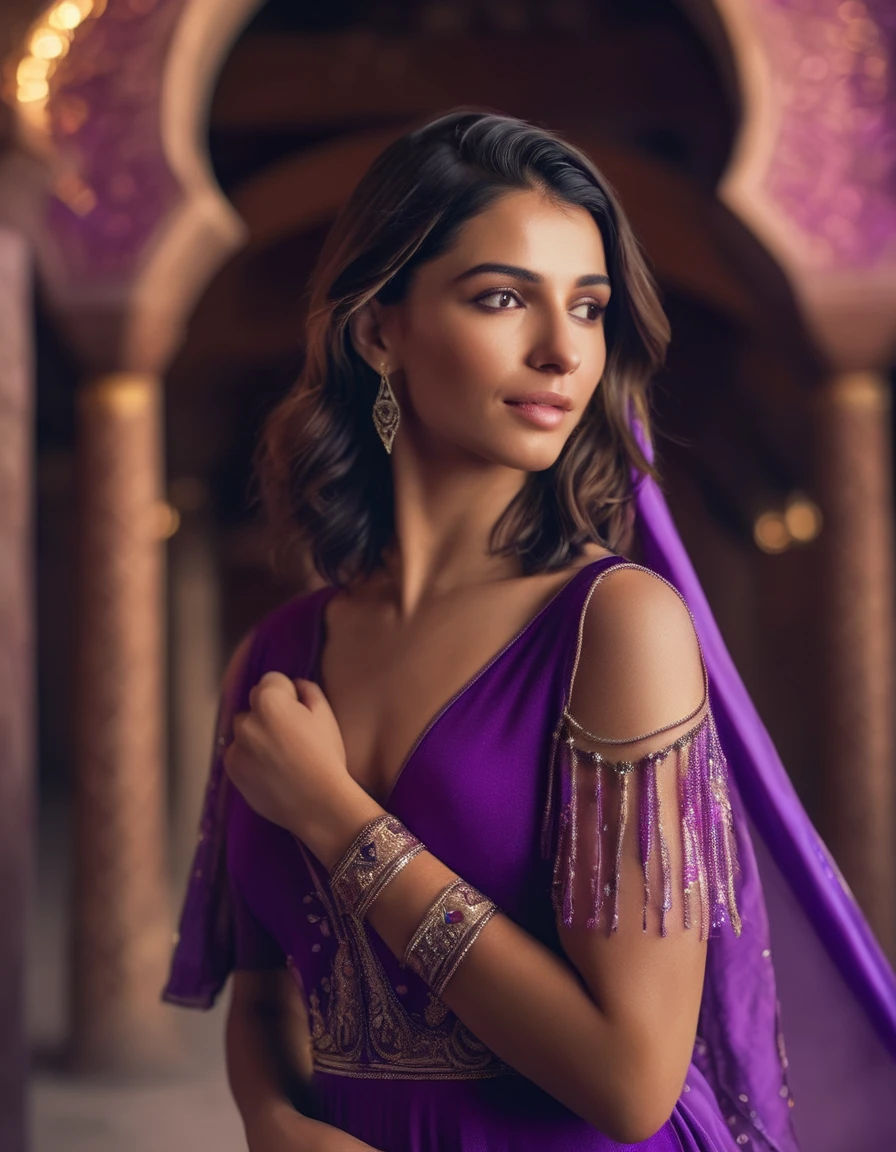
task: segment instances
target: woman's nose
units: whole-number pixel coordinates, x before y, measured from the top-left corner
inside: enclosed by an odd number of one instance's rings
[[[573,334],[570,330],[570,319],[565,310],[560,316],[545,318],[537,339],[530,353],[529,364],[540,371],[562,375],[570,374],[578,368],[581,362],[581,354]]]

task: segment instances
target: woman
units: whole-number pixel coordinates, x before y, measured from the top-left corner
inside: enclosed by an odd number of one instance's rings
[[[227,1040],[228,1074],[252,1152],[377,1149],[389,1152],[649,1150],[813,1152],[884,1148],[896,1137],[893,1103],[896,1014],[893,975],[800,805],[732,666],[660,497],[650,449],[648,387],[668,344],[668,327],[637,243],[613,193],[588,159],[552,134],[507,117],[458,111],[401,138],[375,162],[334,224],[313,279],[305,370],[269,421],[260,458],[262,489],[279,543],[306,551],[327,585],[276,608],[240,644],[227,670],[199,846],[166,999],[207,1008],[234,968]],[[775,945],[790,983],[780,1004],[765,897],[780,913]],[[789,1069],[783,1032],[801,1057]],[[839,1041],[821,1048],[833,1020]]]

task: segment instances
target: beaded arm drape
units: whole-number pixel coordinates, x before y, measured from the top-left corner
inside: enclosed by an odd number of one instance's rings
[[[543,842],[543,855],[554,853],[553,902],[565,925],[619,930],[621,862],[628,820],[637,819],[639,850],[644,882],[641,930],[648,931],[648,909],[653,899],[659,901],[661,935],[667,936],[667,917],[674,904],[668,838],[679,834],[684,863],[681,894],[685,929],[697,922],[701,939],[707,940],[712,930],[729,921],[736,936],[742,929],[735,891],[735,877],[739,869],[727,782],[727,767],[711,710],[707,710],[698,724],[669,744],[634,761],[612,760],[577,743],[575,719],[566,712],[555,734],[551,770],[555,774],[559,762],[561,798],[557,842],[552,847],[548,834]],[[674,773],[679,803],[673,820],[663,811],[660,773]],[[581,913],[581,871],[587,872],[587,914]],[[658,858],[660,874],[659,892],[651,892],[651,876]]]
[[[689,929],[694,921],[692,905],[696,900],[700,939],[707,939],[712,931],[730,922],[736,936],[742,931],[734,884],[739,867],[728,785],[728,769],[710,705],[708,675],[696,631],[703,678],[703,698],[691,714],[629,740],[603,738],[591,732],[572,715],[567,704],[581,653],[583,611],[567,702],[553,735],[549,768],[548,798],[542,828],[541,850],[544,858],[554,857],[552,893],[554,908],[565,924],[618,931],[623,852],[629,820],[636,820],[638,850],[643,879],[642,931],[648,931],[648,909],[654,897],[650,884],[658,860],[660,933],[666,937],[673,895],[670,837],[679,836],[684,928]],[[633,759],[611,759],[608,746],[640,743],[699,717],[690,728],[670,742]],[[650,571],[637,564],[622,564],[601,575],[591,592],[613,572],[628,568]],[[674,795],[663,781],[664,774],[674,778]],[[605,751],[589,747],[589,743],[599,744]]]

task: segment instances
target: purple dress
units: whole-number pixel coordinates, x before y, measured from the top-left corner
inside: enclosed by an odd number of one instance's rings
[[[312,1030],[315,1115],[385,1152],[578,1152],[627,1148],[697,1152],[881,1152],[896,1147],[896,980],[835,864],[804,811],[733,666],[657,487],[648,479],[638,488],[638,527],[644,563],[679,589],[693,614],[708,673],[711,724],[693,744],[697,805],[692,821],[710,862],[711,933],[697,1038],[684,1089],[666,1125],[641,1145],[620,1145],[605,1136],[486,1049],[410,969],[403,969],[369,924],[336,916],[325,870],[291,834],[257,816],[228,782],[216,744],[196,855],[165,1000],[207,1009],[233,969],[287,965],[303,993]],[[593,584],[624,557],[609,556],[581,568],[530,622],[430,719],[405,759],[386,805],[452,870],[490,897],[524,929],[562,956],[553,913],[569,895],[565,876],[572,812],[570,757],[557,754],[583,607]],[[232,712],[248,708],[248,692],[266,670],[316,679],[324,605],[334,589],[325,588],[290,600],[260,622],[239,682],[223,695],[217,730],[222,743]],[[733,832],[738,862],[725,861],[725,826]],[[653,835],[641,809],[642,844]]]
[[[285,963],[304,992],[311,1028],[318,1117],[387,1152],[547,1152],[593,1152],[621,1148],[489,1051],[410,969],[404,969],[369,924],[336,915],[325,869],[291,834],[258,816],[231,787],[227,828],[227,862],[235,910],[235,966],[249,968]],[[554,919],[552,862],[540,850],[554,734],[566,702],[580,616],[591,584],[623,557],[607,557],[582,567],[540,612],[441,708],[413,744],[386,804],[442,862],[489,896],[524,929],[562,956]],[[292,600],[269,615],[258,628],[251,657],[251,683],[272,668],[292,677],[316,678],[323,607],[333,589],[326,588]],[[652,1151],[718,1152],[737,1148],[735,1125],[729,1125],[700,1067],[700,1039],[679,1105],[661,1130],[637,1147]],[[783,1066],[775,1090],[787,1085]]]

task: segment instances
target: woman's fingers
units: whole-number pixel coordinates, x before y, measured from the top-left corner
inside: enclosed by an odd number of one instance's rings
[[[322,689],[316,682],[302,678],[296,678],[292,683],[298,700],[310,708],[326,699]]]
[[[250,702],[253,695],[263,690],[267,691],[274,690],[286,693],[292,699],[296,699],[296,689],[293,681],[284,674],[276,671],[269,671],[264,673],[250,693]]]
[[[310,708],[326,699],[322,690],[316,682],[302,678],[291,679],[279,672],[269,671],[264,674],[250,691],[248,701],[250,709],[258,709],[260,693],[272,691],[284,692],[291,700],[297,700]]]

